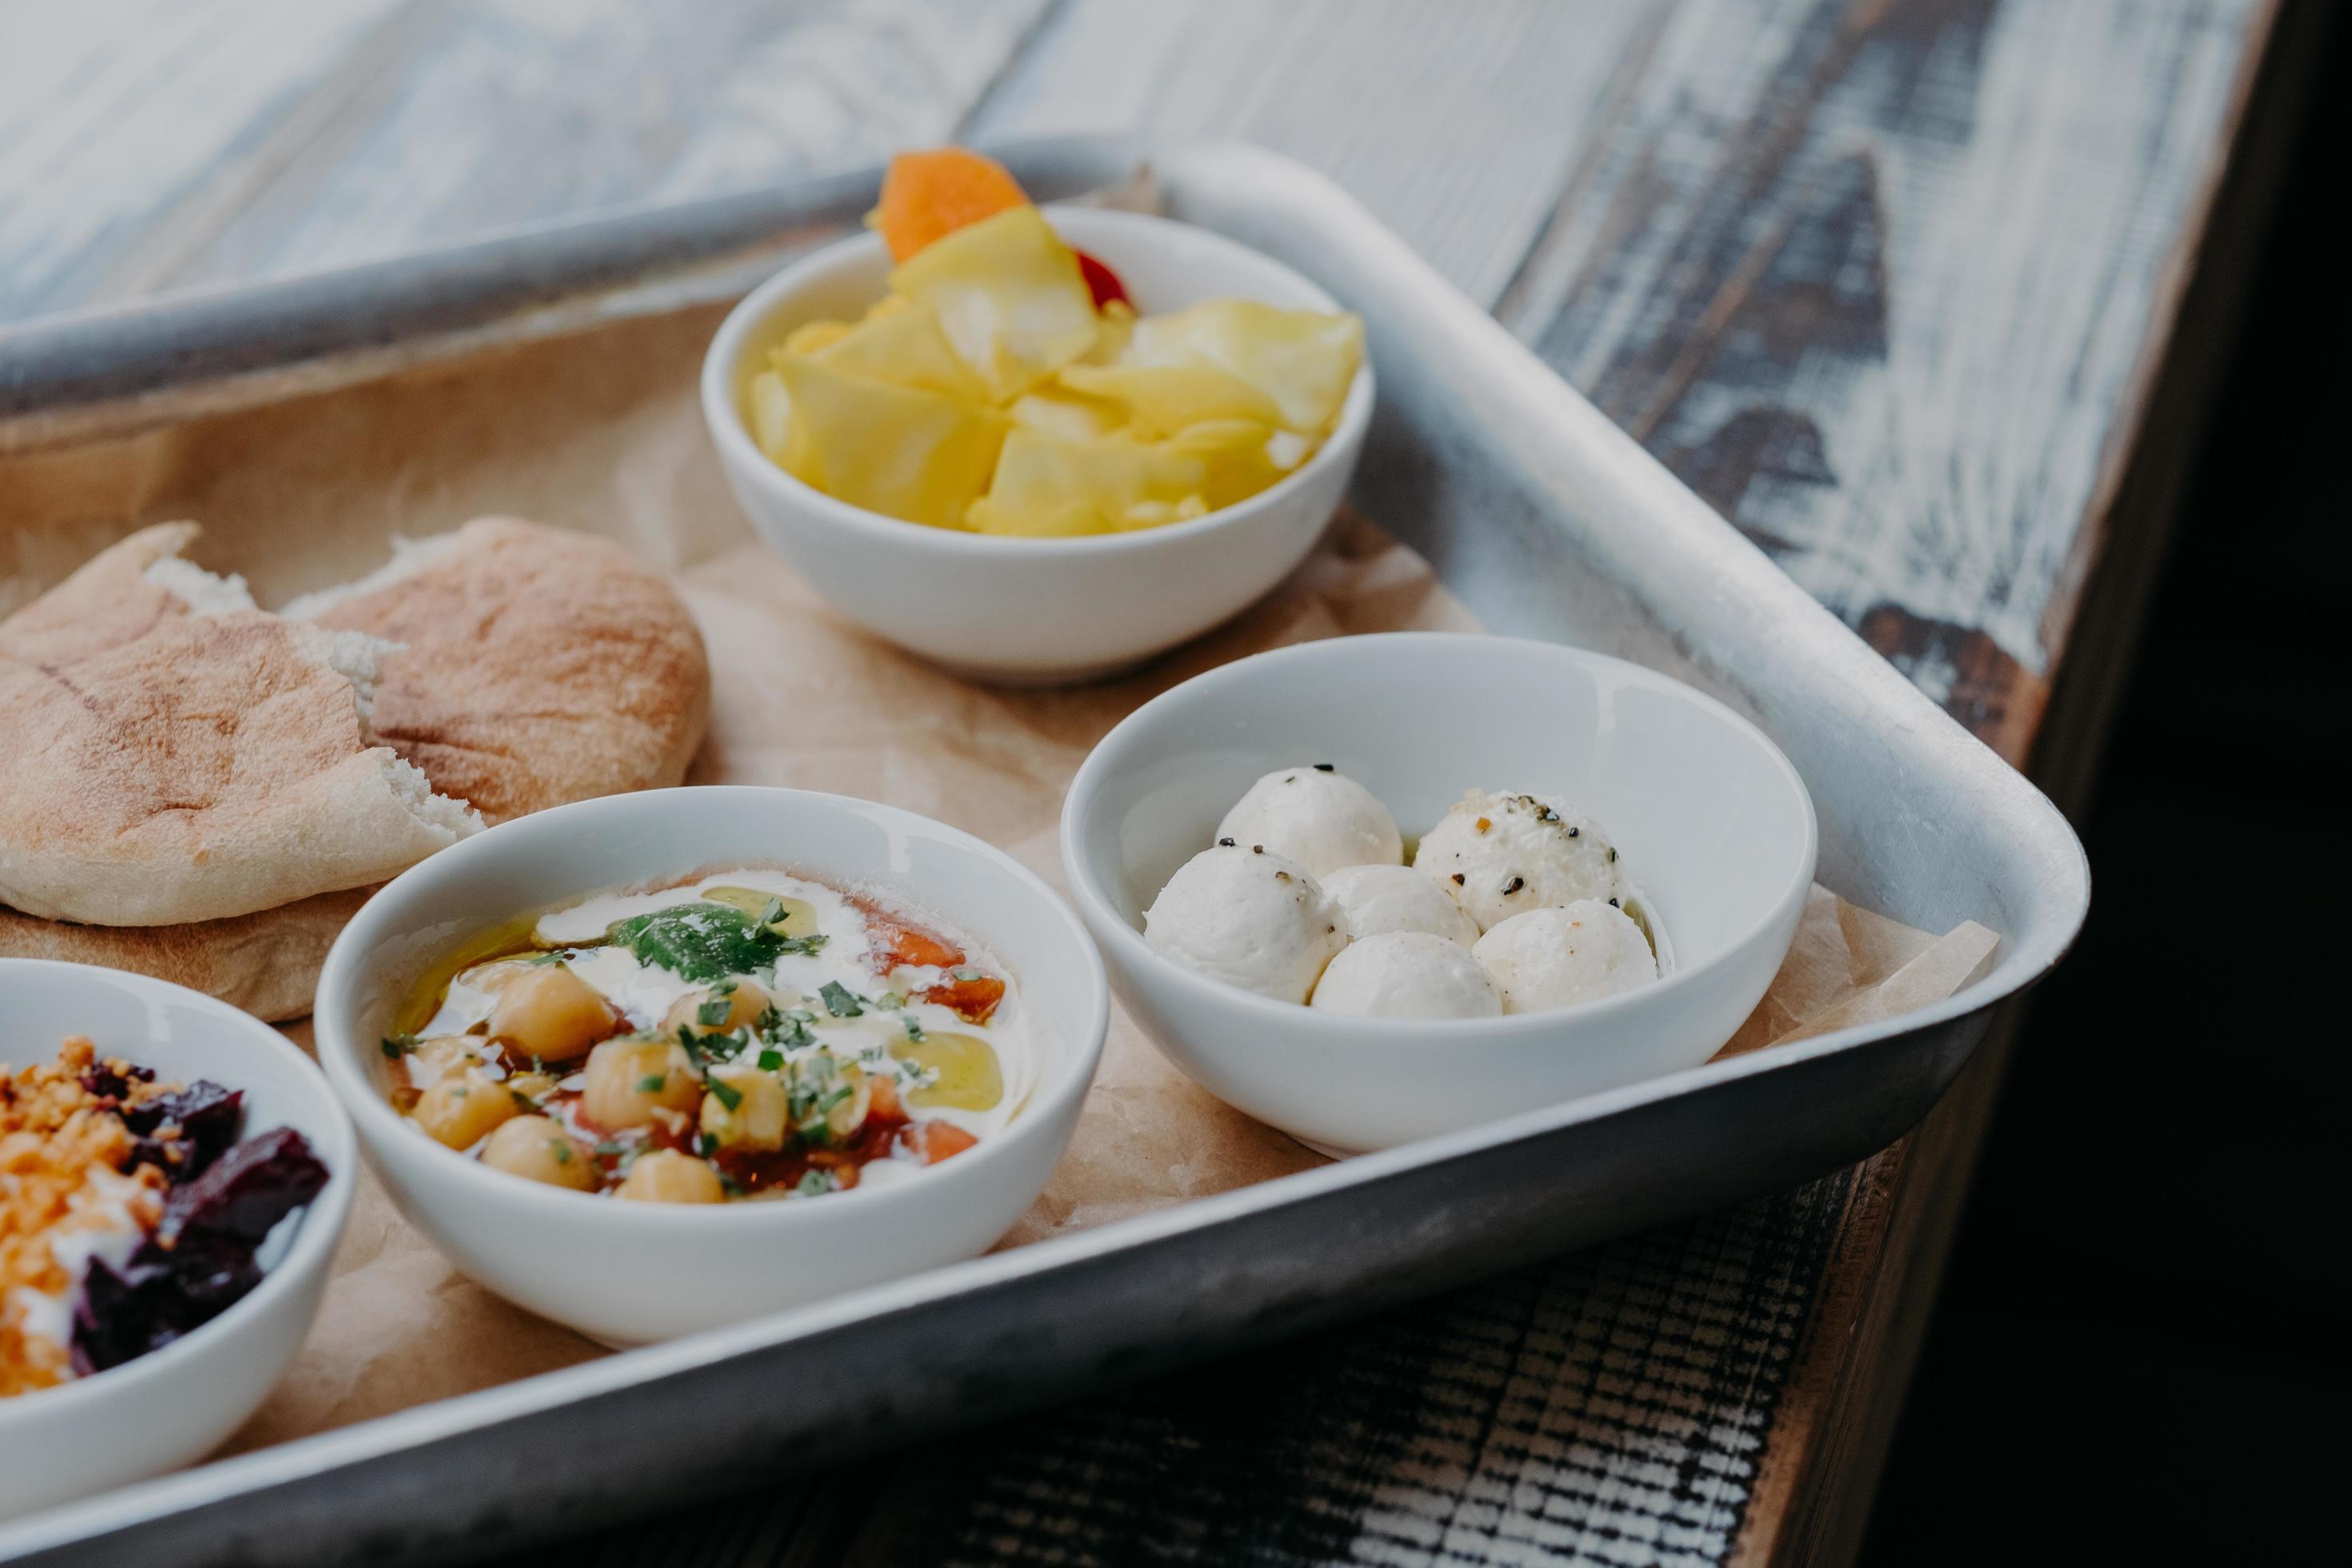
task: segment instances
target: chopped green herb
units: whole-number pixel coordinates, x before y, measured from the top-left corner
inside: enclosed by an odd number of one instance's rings
[[[761,1070],[772,1072],[782,1068],[785,1058],[781,1051],[772,1048],[761,1050],[757,1058],[757,1065]]]
[[[382,1038],[380,1047],[385,1058],[396,1060],[416,1050],[419,1042],[415,1035],[405,1033]]]
[[[707,1131],[700,1134],[698,1142],[698,1151],[705,1158],[713,1156],[718,1152],[719,1146],[719,1141],[715,1134]]]
[[[760,924],[765,926],[772,926],[783,921],[786,917],[785,908],[781,899],[772,897],[763,905],[757,918]]]
[[[620,1157],[631,1152],[632,1145],[610,1139],[598,1142],[594,1146],[593,1152],[598,1155],[604,1157]]]
[[[823,1195],[835,1190],[834,1181],[829,1173],[819,1170],[811,1170],[803,1174],[795,1189],[803,1196]]]
[[[548,1139],[549,1145],[558,1164],[562,1165],[571,1163],[572,1152],[568,1140],[559,1137]]]
[[[896,991],[887,991],[875,999],[876,1005],[884,1010],[890,1011],[903,1010],[907,1004],[907,998],[901,994]]]
[[[731,995],[721,994],[702,1002],[698,1008],[698,1022],[706,1028],[717,1028],[726,1024],[733,1010],[734,1004]]]
[[[719,1101],[728,1111],[732,1112],[740,1107],[742,1100],[741,1092],[723,1080],[714,1078],[707,1083],[708,1091]]]
[[[741,1182],[722,1169],[718,1169],[716,1173],[723,1192],[733,1197],[746,1196],[748,1190]]]
[[[544,967],[562,962],[566,954],[560,951],[550,951],[533,954],[522,961],[527,966]]]
[[[977,969],[966,967],[958,969],[952,972],[951,978],[960,982],[974,982],[982,978],[982,973]]]
[[[698,900],[616,921],[607,931],[611,941],[626,946],[641,963],[665,968],[693,983],[707,984],[763,966],[789,949],[787,939],[729,905]]]
[[[526,1112],[536,1111],[539,1108],[538,1102],[520,1090],[509,1089],[509,1092],[512,1100],[519,1109]]]
[[[835,1017],[845,1018],[863,1016],[864,1008],[859,998],[836,981],[827,981],[821,989],[820,994],[828,1011]]]
[[[667,1073],[657,1073],[643,1076],[636,1081],[635,1091],[641,1094],[658,1094],[666,1089]]]
[[[922,1041],[926,1037],[922,1026],[919,1020],[911,1015],[906,1015],[902,1019],[906,1034],[911,1041]]]
[[[842,1085],[824,1095],[818,1102],[817,1109],[821,1113],[827,1113],[851,1098],[855,1091],[853,1086]]]

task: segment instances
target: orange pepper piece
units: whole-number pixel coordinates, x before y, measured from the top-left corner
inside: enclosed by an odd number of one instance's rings
[[[892,160],[882,184],[875,221],[895,260],[903,263],[948,233],[1026,203],[1028,199],[1010,173],[993,160],[963,148],[950,147],[899,154]]]

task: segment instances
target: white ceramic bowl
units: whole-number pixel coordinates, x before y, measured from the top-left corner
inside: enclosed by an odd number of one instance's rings
[[[1327,639],[1238,660],[1181,684],[1135,711],[1095,749],[1066,797],[1060,838],[1076,906],[1103,949],[1122,995],[1177,1065],[1212,1093],[1305,1141],[1332,1151],[1370,1151],[1701,1064],[1736,1032],[1785,958],[1813,875],[1818,837],[1811,800],[1790,763],[1759,731],[1712,699],[1646,668],[1567,647],[1480,636],[1400,634]],[[1221,816],[1266,771],[1328,762],[1383,800],[1411,840],[1472,787],[1561,793],[1608,831],[1676,954],[1674,972],[1648,987],[1571,1010],[1471,1021],[1425,1022],[1345,1017],[1277,1002],[1197,975],[1148,947],[1140,916],[1174,869],[1210,844]]]
[[[350,1125],[315,1065],[274,1029],[222,1002],[162,981],[100,968],[47,961],[0,959],[0,1060],[18,1068],[51,1058],[68,1035],[89,1035],[104,1056],[121,1056],[170,1080],[209,1079],[245,1092],[246,1136],[289,1125],[301,1131],[331,1174],[328,1185],[298,1218],[289,1247],[248,1296],[187,1337],[131,1363],[52,1389],[0,1401],[0,1518],[136,1481],[198,1458],[241,1426],[273,1387],[312,1324],[354,1188],[356,1158]]]
[[[439,852],[389,883],[344,930],[323,965],[313,1017],[321,1061],[356,1125],[363,1149],[404,1214],[470,1277],[517,1303],[612,1344],[641,1343],[726,1324],[980,1254],[1003,1235],[1038,1195],[1066,1146],[1098,1059],[1108,1024],[1108,994],[1100,958],[1062,899],[1016,860],[970,835],[897,808],[827,795],[776,788],[705,785],[584,801],[509,822]],[[1026,1106],[1001,1132],[913,1179],[797,1202],[694,1206],[637,1204],[541,1185],[486,1167],[432,1141],[392,1108],[381,1041],[416,976],[469,934],[537,910],[620,886],[666,882],[703,869],[766,863],[834,883],[872,886],[975,937],[1010,972],[1028,1009],[1040,1066]]]
[[[1124,668],[1220,624],[1264,595],[1307,555],[1342,498],[1360,451],[1374,400],[1370,367],[1360,371],[1332,436],[1299,470],[1255,497],[1196,520],[1124,534],[1068,539],[1003,538],[921,526],[874,513],[830,498],[787,474],[760,451],[744,421],[743,388],[771,346],[810,320],[855,318],[886,292],[890,262],[881,237],[868,234],[831,246],[793,265],[747,297],[724,321],[707,355],[701,383],[702,408],[731,488],[757,531],[843,614],[876,634],[961,674],[1015,684],[1095,679]],[[1142,312],[1160,313],[1221,296],[1330,311],[1340,308],[1322,289],[1274,260],[1211,232],[1158,217],[1114,211],[1055,206],[1047,215],[1059,233],[1118,272]]]

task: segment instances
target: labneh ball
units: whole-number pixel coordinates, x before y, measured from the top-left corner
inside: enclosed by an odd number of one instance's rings
[[[1324,764],[1302,764],[1262,776],[1227,814],[1217,830],[1217,838],[1245,850],[1257,847],[1297,862],[1318,879],[1346,867],[1372,864],[1397,865],[1402,860],[1402,837],[1387,807],[1360,784]]]
[[[1353,942],[1332,960],[1314,991],[1310,1006],[1351,1016],[1417,1019],[1456,1019],[1497,1016],[1502,1010],[1499,994],[1471,952],[1455,942],[1423,931],[1393,931]]]
[[[1401,864],[1344,868],[1321,879],[1324,889],[1345,912],[1347,928],[1357,941],[1391,932],[1423,932],[1445,939],[1467,948],[1478,940],[1480,930],[1460,905],[1423,873]]]
[[[1591,823],[1558,797],[1519,794],[1494,795],[1474,788],[1422,839],[1412,866],[1455,900],[1485,932],[1524,910],[1570,904],[1580,900],[1621,899],[1624,890],[1615,851]]]
[[[1509,918],[1490,929],[1471,952],[1500,994],[1506,1014],[1543,1013],[1599,1000],[1654,982],[1658,973],[1654,954],[1638,926],[1620,910],[1603,901],[1586,900],[1560,908],[1536,909]]]
[[[1145,916],[1147,941],[1156,951],[1199,973],[1280,1001],[1303,1004],[1329,961],[1349,941],[1341,910],[1302,866],[1279,855],[1238,846],[1213,847],[1194,857],[1172,876]]]

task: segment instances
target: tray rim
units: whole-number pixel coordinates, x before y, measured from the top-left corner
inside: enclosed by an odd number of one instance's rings
[[[1318,173],[1278,153],[1229,141],[1147,144],[1127,137],[1066,136],[996,148],[1030,187],[1052,195],[1109,184],[1137,169],[1181,170],[1198,181],[1229,174],[1284,185],[1318,225],[1340,226],[1479,353],[1508,368],[1493,393],[1529,423],[1561,422],[1604,454],[1629,463],[1649,503],[1669,505],[1676,527],[1712,531],[1711,547],[1745,552],[1744,576],[1760,573],[1882,671],[1874,693],[1967,743],[1946,760],[2015,807],[2019,844],[2050,913],[2027,942],[2005,933],[1992,967],[1970,985],[1930,1007],[1660,1078],[948,1267],[703,1335],[621,1352],[223,1459],[0,1523],[0,1561],[95,1541],[109,1532],[594,1396],[651,1383],[856,1322],[880,1319],[1393,1175],[1473,1157],[1490,1149],[1971,1018],[2024,989],[2062,958],[2078,933],[2089,897],[2089,863],[2073,829],[2042,794],[1918,691],[1476,304],[1460,294],[1352,197]],[[774,270],[774,244],[871,191],[877,167],[711,201],[642,207],[521,230],[414,257],[0,329],[0,452],[77,442],[215,411],[204,394],[226,385],[253,404],[357,382],[498,341],[530,341],[605,321],[714,303]],[[383,321],[359,309],[392,288],[434,353],[386,361],[399,342]],[[275,302],[291,300],[300,331],[251,337]],[[652,249],[670,258],[649,288],[626,265]],[[338,337],[319,338],[325,315],[357,320]],[[43,424],[44,411],[61,406],[88,424]],[[30,419],[37,438],[13,443],[8,433]]]

